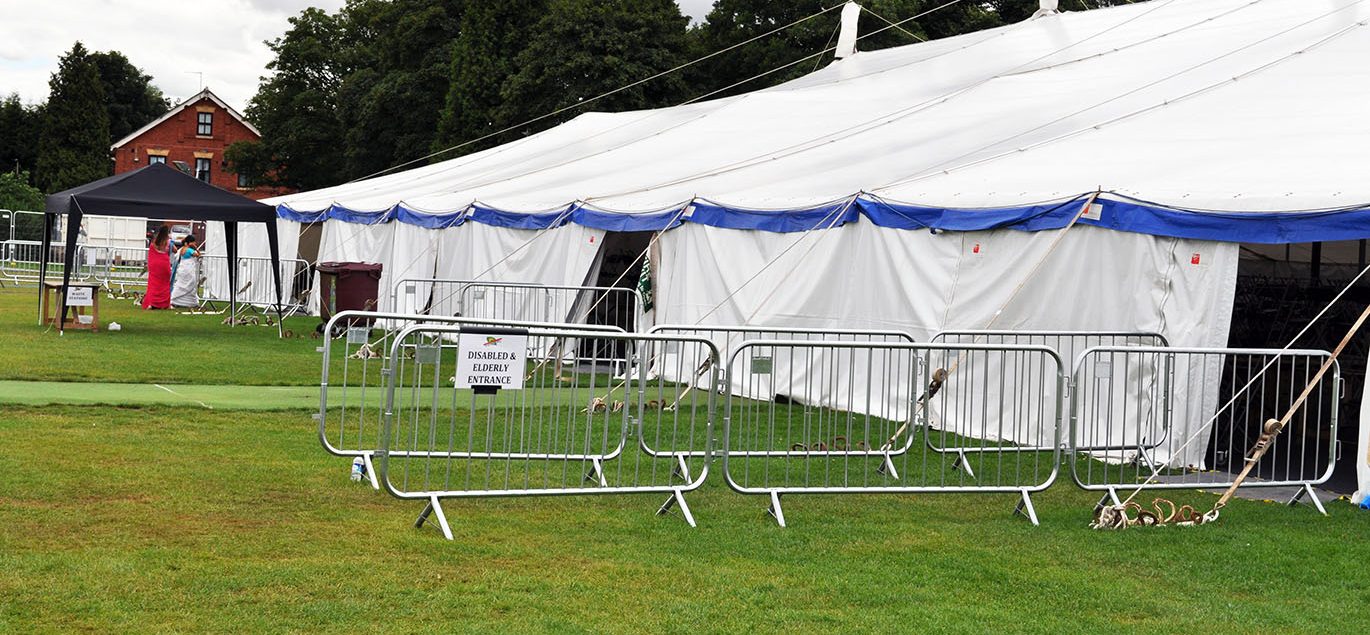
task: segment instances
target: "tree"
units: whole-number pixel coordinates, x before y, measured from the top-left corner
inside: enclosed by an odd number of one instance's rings
[[[97,67],[90,54],[78,41],[59,61],[59,69],[51,77],[49,98],[45,109],[36,164],[36,180],[39,188],[48,192],[55,192],[108,176],[111,168],[109,153],[109,122],[106,107],[106,98]]]
[[[0,209],[40,212],[45,211],[45,200],[42,192],[29,184],[29,175],[22,171],[0,173]],[[5,232],[9,232],[9,223],[15,223],[15,238],[22,240],[41,240],[43,222],[40,216],[26,215],[16,215],[6,220],[3,226]],[[9,234],[5,233],[1,239],[9,239]]]
[[[448,88],[452,46],[458,34],[464,4],[447,0],[358,0],[344,8],[344,18],[352,41],[360,44],[352,53],[356,58],[355,71],[343,81],[338,97],[340,119],[345,133],[345,174],[350,178],[365,176],[425,155],[433,143]]]
[[[41,106],[25,106],[16,93],[0,101],[0,171],[23,171],[31,173],[35,168],[38,146],[42,125],[43,112]]]
[[[500,126],[512,125],[588,99],[674,67],[685,61],[687,20],[673,0],[551,0],[546,15],[537,24],[527,46],[516,58],[517,72],[510,77],[501,91],[503,102],[496,112]],[[678,72],[627,89],[593,103],[594,110],[615,111],[658,107],[677,103],[686,93],[686,83]],[[528,134],[568,120],[584,111],[574,109],[520,128],[518,134]]]
[[[793,63],[809,55],[818,53],[834,42],[841,10],[834,10],[755,41],[691,67],[689,74],[698,94],[724,89],[720,96],[743,93],[774,85],[813,71],[820,59],[816,58],[799,62],[755,80],[747,81],[752,76]],[[797,0],[779,3],[766,0],[717,0],[701,26],[693,30],[697,52],[702,55],[727,48],[814,14],[833,3],[822,0]]]
[[[547,0],[507,0],[503,2],[476,2],[469,5],[463,14],[456,40],[453,44],[449,74],[450,82],[432,151],[437,151],[478,139],[496,131],[494,115],[501,103],[501,88],[515,69],[515,60],[533,34],[535,25],[546,9]],[[438,161],[491,147],[499,142],[493,138],[471,144],[434,158]]]
[[[135,66],[119,51],[91,53],[90,58],[97,68],[105,95],[109,125],[110,145],[166,113],[170,106],[160,90],[151,84],[152,78]]]
[[[291,27],[281,38],[267,43],[276,56],[267,66],[271,74],[264,78],[245,113],[262,133],[262,141],[235,143],[225,153],[233,171],[250,175],[258,182],[267,185],[303,189],[313,189],[335,184],[342,173],[343,154],[340,142],[344,133],[338,117],[336,100],[341,82],[353,69],[346,29],[340,18],[310,7],[289,20]]]

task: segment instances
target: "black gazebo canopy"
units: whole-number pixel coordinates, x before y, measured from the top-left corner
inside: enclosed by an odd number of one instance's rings
[[[222,221],[225,226],[228,273],[232,304],[231,315],[236,315],[238,257],[237,252],[237,222],[262,222],[266,227],[276,292],[276,311],[280,314],[281,285],[275,208],[237,194],[223,190],[164,164],[152,164],[140,169],[112,176],[47,196],[39,280],[46,280],[48,257],[57,216],[68,216],[59,329],[64,329],[67,313],[67,294],[82,217],[86,214],[129,217]]]

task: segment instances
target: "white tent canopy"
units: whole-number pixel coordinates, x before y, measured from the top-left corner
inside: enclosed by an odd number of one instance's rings
[[[367,180],[273,199],[283,220],[325,223],[319,258],[382,262],[389,279],[424,272],[510,282],[576,283],[588,277],[604,232],[658,231],[656,320],[660,323],[894,327],[923,338],[947,328],[1095,329],[1159,332],[1175,346],[1226,346],[1240,243],[1283,243],[1370,238],[1370,183],[1364,149],[1370,146],[1370,0],[1153,0],[1103,10],[1055,14],[988,31],[846,57],[792,82],[746,95],[649,111],[585,114],[555,128],[486,151]],[[1216,407],[1219,368],[1201,394],[1177,396],[1199,421]],[[1197,439],[1175,463],[1201,464],[1207,439]]]
[[[1369,3],[1352,0],[1154,0],[1110,9],[1053,15],[996,29],[849,57],[781,86],[733,98],[649,111],[587,114],[546,132],[480,153],[370,180],[274,199],[295,212],[408,210],[440,214],[464,211],[477,202],[495,209],[521,212],[562,208],[580,201],[605,209],[641,212],[671,208],[698,197],[732,208],[791,210],[849,198],[859,193],[940,208],[1014,207],[1101,189],[1174,208],[1244,212],[1343,208],[1370,203],[1370,184],[1364,178],[1363,150],[1370,142],[1364,107],[1370,100]],[[1284,242],[1274,235],[1251,242]]]

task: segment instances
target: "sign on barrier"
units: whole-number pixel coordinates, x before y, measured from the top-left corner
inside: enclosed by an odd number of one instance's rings
[[[730,487],[739,493],[770,496],[770,512],[779,524],[785,524],[780,498],[787,494],[905,493],[922,492],[999,492],[1020,494],[1017,510],[1037,524],[1030,494],[1048,488],[1058,474],[1060,444],[1049,443],[1039,452],[1024,452],[1004,446],[985,446],[975,457],[977,477],[955,468],[956,457],[931,450],[931,443],[913,443],[915,438],[956,444],[947,428],[982,430],[991,426],[990,413],[999,418],[1033,416],[1052,423],[1056,435],[1063,419],[1062,401],[1054,398],[1065,381],[1059,356],[1048,347],[1035,345],[929,344],[781,340],[745,342],[731,351],[727,370],[732,385],[724,407],[723,471]],[[1040,383],[1023,384],[985,400],[985,386],[1004,386],[1016,380],[1010,369],[1032,368]],[[795,369],[783,374],[756,371],[755,360],[766,359],[769,366]],[[899,446],[907,449],[896,456],[890,451]],[[943,427],[933,426],[934,416]]]
[[[1119,490],[1221,488],[1230,486],[1267,419],[1281,417],[1331,354],[1321,350],[1136,347],[1103,346],[1086,350],[1076,362],[1072,374],[1075,387],[1071,415],[1070,445],[1076,456],[1071,466],[1072,478],[1082,489],[1106,492],[1104,499],[1119,503]],[[1339,368],[1333,365],[1331,374],[1319,381],[1306,403],[1276,440],[1276,446],[1262,457],[1242,487],[1294,486],[1299,489],[1291,504],[1305,497],[1322,512],[1312,488],[1331,477],[1336,451],[1337,403],[1342,397]],[[1156,421],[1168,421],[1170,426],[1162,444],[1146,442],[1157,435]]]
[[[428,501],[418,525],[434,514],[443,534],[452,538],[441,500],[449,498],[656,493],[669,496],[658,510],[659,515],[677,506],[690,526],[696,525],[683,495],[700,487],[708,475],[715,396],[712,390],[695,392],[668,411],[658,405],[679,386],[648,377],[641,359],[634,359],[626,376],[615,376],[612,365],[593,357],[575,356],[565,368],[550,368],[530,359],[521,369],[526,383],[521,390],[465,389],[459,379],[461,360],[471,358],[471,349],[484,350],[490,338],[567,339],[617,341],[638,352],[668,341],[712,357],[712,381],[718,382],[717,349],[703,339],[574,329],[534,328],[511,330],[416,323],[401,330],[391,341],[386,386],[386,409],[378,457],[384,486],[394,497]],[[633,437],[648,438],[666,454],[658,456],[642,452],[629,442]],[[688,478],[678,468],[682,456],[690,456],[701,452]],[[432,351],[428,356],[417,355],[420,348]],[[529,350],[545,348],[530,341]]]

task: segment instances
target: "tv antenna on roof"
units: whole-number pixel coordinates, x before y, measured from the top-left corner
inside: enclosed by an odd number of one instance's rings
[[[202,91],[204,87],[203,82],[203,72],[195,71],[186,71],[185,74],[196,74],[198,78],[199,86],[196,92]]]

